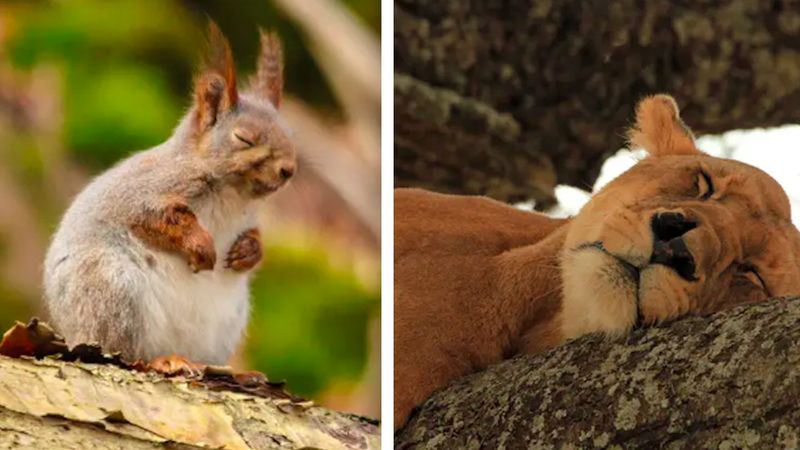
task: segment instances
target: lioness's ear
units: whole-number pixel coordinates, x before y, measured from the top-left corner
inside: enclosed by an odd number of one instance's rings
[[[644,148],[648,153],[654,156],[669,155],[689,155],[702,153],[695,146],[693,134],[680,118],[678,107],[674,99],[668,95],[662,94],[643,98],[636,107],[636,124],[629,130],[628,137],[631,145]]]
[[[199,132],[206,131],[214,125],[221,114],[231,109],[237,104],[238,98],[235,75],[235,68],[230,46],[227,40],[219,28],[213,21],[209,20],[208,31],[208,48],[201,71],[195,82],[194,96],[195,110],[195,124]]]
[[[261,45],[261,52],[258,58],[256,74],[250,80],[249,86],[254,92],[270,101],[276,109],[280,107],[282,99],[283,86],[284,82],[283,77],[283,54],[281,42],[277,34],[273,32],[269,32],[259,29]]]

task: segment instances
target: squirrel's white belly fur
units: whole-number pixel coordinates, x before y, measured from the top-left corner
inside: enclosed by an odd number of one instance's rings
[[[217,260],[213,270],[193,273],[183,258],[167,253],[142,249],[151,253],[155,259],[150,275],[152,281],[142,294],[144,330],[161,330],[143,337],[141,352],[151,357],[162,355],[168,350],[188,357],[193,360],[224,365],[226,356],[233,353],[245,330],[249,315],[249,275],[224,268],[226,254],[240,233],[256,225],[254,217],[235,199],[221,199],[198,208],[195,212],[201,225],[209,231],[215,241]]]
[[[45,261],[45,297],[51,320],[70,346],[82,343],[96,342],[114,347],[105,350],[122,350],[126,357],[146,359],[176,353],[195,361],[213,364],[224,364],[242,338],[249,317],[249,274],[225,268],[226,255],[239,234],[257,225],[253,204],[228,187],[190,205],[200,223],[213,236],[217,257],[214,269],[193,273],[185,259],[178,255],[151,248],[134,236],[127,226],[94,215],[98,201],[108,194],[104,189],[104,177],[100,177],[76,198],[54,238]],[[112,333],[115,337],[111,343],[104,342]]]

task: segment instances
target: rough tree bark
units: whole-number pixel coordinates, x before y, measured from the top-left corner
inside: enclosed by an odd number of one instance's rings
[[[380,431],[375,422],[357,416],[339,413],[306,403],[299,403],[286,399],[273,399],[226,391],[213,391],[182,379],[122,369],[112,365],[72,363],[50,359],[16,359],[0,356],[0,448],[61,449],[114,448],[125,449],[191,448],[258,449],[320,448],[329,449],[380,449]]]
[[[624,129],[630,122],[634,105],[642,95],[668,91],[678,99],[686,123],[700,133],[716,133],[738,128],[773,126],[800,121],[800,14],[796,1],[727,0],[716,2],[533,0],[462,1],[395,0],[395,151],[396,185],[421,186],[447,192],[485,194],[508,202],[534,197],[543,207],[551,204],[554,181],[584,187],[594,181],[604,158],[622,146]]]
[[[434,395],[396,436],[396,448],[452,449],[503,448],[664,448],[673,449],[696,448],[799,448],[800,439],[800,299],[780,300],[733,309],[707,318],[691,317],[664,326],[635,331],[623,343],[608,341],[596,336],[584,337],[543,355],[519,357],[463,379]]]

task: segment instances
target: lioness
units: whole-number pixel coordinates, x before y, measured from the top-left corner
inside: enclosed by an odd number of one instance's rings
[[[707,156],[697,149],[691,132],[679,118],[677,106],[671,96],[661,95],[645,98],[637,107],[636,123],[629,135],[632,144],[647,149],[649,156],[598,192],[574,219],[553,219],[537,213],[525,212],[486,198],[444,195],[413,189],[395,190],[395,429],[404,424],[413,408],[454,379],[518,354],[542,352],[575,337],[596,331],[620,336],[639,324],[653,324],[689,313],[708,314],[733,305],[800,293],[800,233],[791,222],[789,200],[779,184],[767,174],[744,163]]]

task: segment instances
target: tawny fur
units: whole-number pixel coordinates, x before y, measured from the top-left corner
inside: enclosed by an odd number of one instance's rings
[[[636,109],[636,125],[628,132],[628,139],[632,146],[647,149],[650,154],[656,156],[660,155],[695,154],[700,153],[695,146],[693,136],[688,126],[686,126],[680,117],[678,105],[671,96],[662,94],[649,97],[639,103]]]
[[[96,178],[79,194],[64,215],[48,251],[44,266],[45,303],[52,323],[71,345],[96,342],[107,351],[120,351],[127,359],[149,359],[174,352],[200,363],[225,364],[243,335],[249,315],[249,274],[262,258],[255,214],[263,198],[285,184],[297,167],[294,147],[272,101],[279,97],[274,91],[264,92],[259,85],[282,86],[281,75],[270,71],[267,79],[254,78],[255,88],[238,92],[231,50],[220,30],[211,22],[209,29],[209,50],[204,67],[196,79],[193,105],[166,143],[135,154]],[[279,43],[274,37],[258,66],[281,67],[281,61],[263,60],[280,56]]]
[[[662,95],[644,99],[637,108],[637,122],[631,136],[633,143],[644,145],[651,155],[596,194],[574,219],[562,220],[522,211],[486,198],[445,195],[412,189],[395,190],[395,374],[395,428],[403,425],[414,407],[451,381],[517,354],[541,352],[586,333],[601,332],[613,337],[623,335],[639,320],[646,325],[692,313],[707,314],[740,303],[763,301],[770,297],[800,293],[800,234],[791,222],[789,200],[779,184],[762,171],[743,163],[706,156],[696,148],[690,131],[680,120],[673,98]],[[653,262],[654,238],[651,222],[656,214],[678,211],[697,225],[680,236],[697,264],[691,281],[679,275],[674,267]]]

